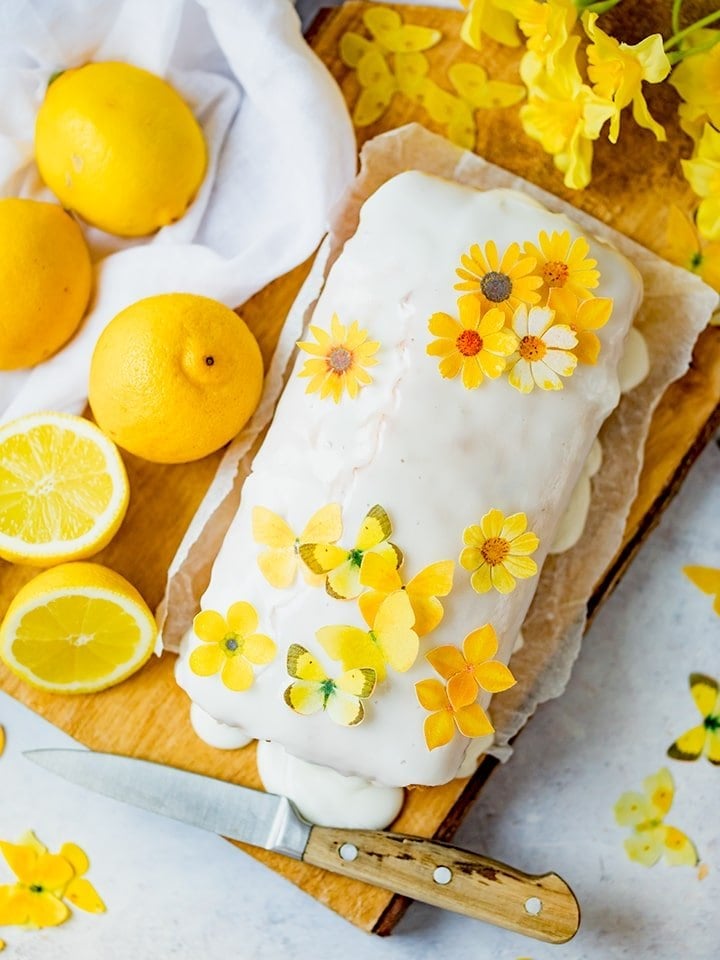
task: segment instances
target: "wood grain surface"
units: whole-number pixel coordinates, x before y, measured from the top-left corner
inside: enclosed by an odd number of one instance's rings
[[[580,193],[566,190],[550,158],[521,132],[516,107],[478,113],[478,153],[559,195],[662,255],[667,204],[673,202],[690,212],[694,199],[680,172],[679,159],[690,154],[690,143],[677,128],[675,93],[665,84],[647,94],[652,112],[668,129],[668,144],[660,144],[624,116],[619,145],[598,144],[592,185]],[[259,786],[253,746],[227,753],[209,748],[196,738],[188,723],[188,700],[173,681],[173,657],[165,654],[122,685],[99,694],[73,697],[51,696],[26,686],[0,666],[0,687],[88,746],[167,763],[255,787]],[[720,328],[710,328],[700,337],[689,374],[670,388],[653,418],[638,495],[628,522],[624,544],[590,600],[592,614],[604,600],[678,488],[689,467],[720,422]],[[161,599],[168,565],[214,473],[219,453],[189,466],[158,466],[125,455],[132,491],[128,516],[118,536],[97,558],[130,578],[153,607]],[[391,931],[409,901],[377,888],[259,850],[250,853],[358,926],[384,934]],[[457,780],[441,787],[412,789],[393,830],[419,836],[449,840],[495,763],[486,757],[471,780]],[[447,88],[447,65],[458,60],[483,64],[493,79],[517,80],[518,53],[488,41],[481,55],[459,43],[460,12],[422,7],[398,7],[407,21],[436,27],[443,32],[443,42],[428,52],[434,80]],[[371,4],[354,2],[320,16],[311,30],[309,41],[336,78],[351,107],[358,94],[357,77],[338,58],[339,37],[349,28],[365,34],[361,13]],[[241,312],[259,339],[267,365],[284,318],[310,266],[305,264],[272,284],[242,307]],[[654,26],[661,28],[669,4],[621,4],[613,14],[616,34],[632,43]],[[359,144],[379,133],[415,119],[442,133],[416,104],[397,94],[384,117],[358,133]],[[18,588],[38,571],[0,561],[0,617]],[[642,24],[632,11],[642,6]],[[653,10],[660,19],[653,25]]]

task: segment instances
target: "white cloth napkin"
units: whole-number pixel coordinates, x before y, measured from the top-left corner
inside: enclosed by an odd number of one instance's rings
[[[104,326],[120,309],[145,296],[166,292],[197,292],[235,306],[310,255],[325,232],[328,213],[355,174],[355,138],[342,96],[329,74],[304,41],[292,0],[2,0],[0,7],[0,195],[54,199],[39,178],[33,155],[34,121],[50,76],[57,70],[101,60],[124,60],[164,76],[189,103],[205,134],[209,150],[209,170],[197,197],[183,219],[140,241],[124,240],[82,225],[96,264],[94,300],[81,330],[61,352],[32,370],[0,373],[0,422],[43,408],[80,413],[86,401],[87,376],[93,347]]]

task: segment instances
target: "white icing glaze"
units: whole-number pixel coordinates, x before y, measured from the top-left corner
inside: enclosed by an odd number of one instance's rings
[[[579,540],[584,530],[591,502],[591,479],[598,471],[602,462],[602,449],[600,443],[596,438],[576,484],[572,491],[568,505],[560,520],[555,532],[550,552],[554,554],[561,553],[573,547]]]
[[[650,367],[649,353],[646,340],[637,328],[630,327],[622,356],[618,368],[618,376],[622,393],[626,393],[633,389],[647,377]]]
[[[535,238],[540,229],[582,233],[574,223],[506,191],[481,192],[412,171],[387,182],[364,205],[359,226],[331,271],[311,322],[328,330],[333,311],[346,323],[355,320],[381,343],[373,384],[339,405],[305,393],[306,382],[293,374],[283,394],[272,425],[243,488],[242,501],[216,561],[202,607],[224,611],[241,598],[255,604],[262,629],[277,641],[280,655],[267,668],[257,668],[254,686],[239,695],[224,687],[219,677],[196,677],[188,668],[188,654],[200,641],[192,636],[183,645],[176,678],[193,699],[219,721],[239,726],[257,738],[278,741],[297,757],[393,786],[443,783],[455,776],[468,744],[459,734],[448,746],[428,751],[422,734],[426,713],[415,698],[415,682],[433,676],[424,652],[437,645],[461,642],[467,631],[491,621],[500,637],[499,657],[506,663],[536,587],[537,577],[520,581],[511,595],[473,593],[468,573],[457,565],[453,593],[444,600],[445,620],[421,645],[419,659],[405,675],[392,672],[368,701],[365,722],[352,728],[337,726],[322,712],[308,718],[295,715],[284,702],[286,648],[295,641],[308,648],[332,675],[340,671],[316,640],[316,629],[329,624],[365,626],[355,602],[336,601],[322,589],[309,589],[300,575],[288,591],[272,590],[258,569],[251,529],[252,506],[263,505],[280,514],[298,531],[322,504],[341,503],[345,545],[352,545],[368,507],[381,502],[395,527],[392,539],[404,550],[406,578],[433,561],[459,557],[463,529],[494,506],[507,513],[524,510],[541,542],[535,557],[542,564],[597,432],[620,398],[616,367],[643,288],[637,271],[618,253],[590,238],[590,247],[603,277],[596,294],[615,298],[615,308],[608,324],[598,332],[603,346],[597,365],[579,367],[561,392],[518,393],[502,378],[473,391],[439,376],[436,359],[426,354],[428,317],[435,311],[456,312],[455,268],[469,244],[493,239],[501,249],[511,242]],[[295,375],[306,358],[302,354],[295,365]]]
[[[307,820],[318,825],[352,829],[383,829],[393,822],[401,809],[404,799],[404,789],[374,784],[363,778],[355,776],[345,776],[328,767],[312,764],[288,754],[279,743],[259,741],[257,751],[257,768],[266,791],[286,796]]]
[[[224,750],[230,750],[244,747],[252,741],[241,729],[217,721],[194,702],[190,708],[190,719],[193,729],[197,736],[210,746]]]
[[[461,764],[455,776],[458,778],[464,778],[472,776],[477,768],[480,759],[492,745],[494,741],[494,735],[490,734],[483,737],[476,738],[468,742],[466,752]]]

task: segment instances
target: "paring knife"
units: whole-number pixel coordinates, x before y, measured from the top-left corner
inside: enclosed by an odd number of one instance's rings
[[[316,827],[304,820],[286,798],[167,766],[119,755],[81,750],[54,749],[28,751],[24,756],[63,778],[107,796],[233,839],[288,856],[306,863],[547,942],[562,943],[572,938],[578,929],[580,917],[578,902],[566,882],[554,873],[534,877],[481,855],[428,839],[387,832]]]

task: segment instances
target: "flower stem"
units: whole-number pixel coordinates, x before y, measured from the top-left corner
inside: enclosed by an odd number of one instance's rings
[[[608,11],[617,5],[622,0],[575,0],[575,5],[580,8],[585,12],[597,13],[599,15]]]
[[[672,28],[674,33],[677,34],[680,30],[680,13],[683,1],[684,0],[674,0],[672,10]]]
[[[695,55],[703,53],[713,48],[720,40],[720,36],[704,44],[681,50],[672,51],[667,55],[670,63],[674,65],[687,58]]]
[[[685,28],[677,32],[665,42],[664,47],[666,52],[679,43],[689,35],[698,30],[710,25],[720,19],[720,10],[711,13]]]

